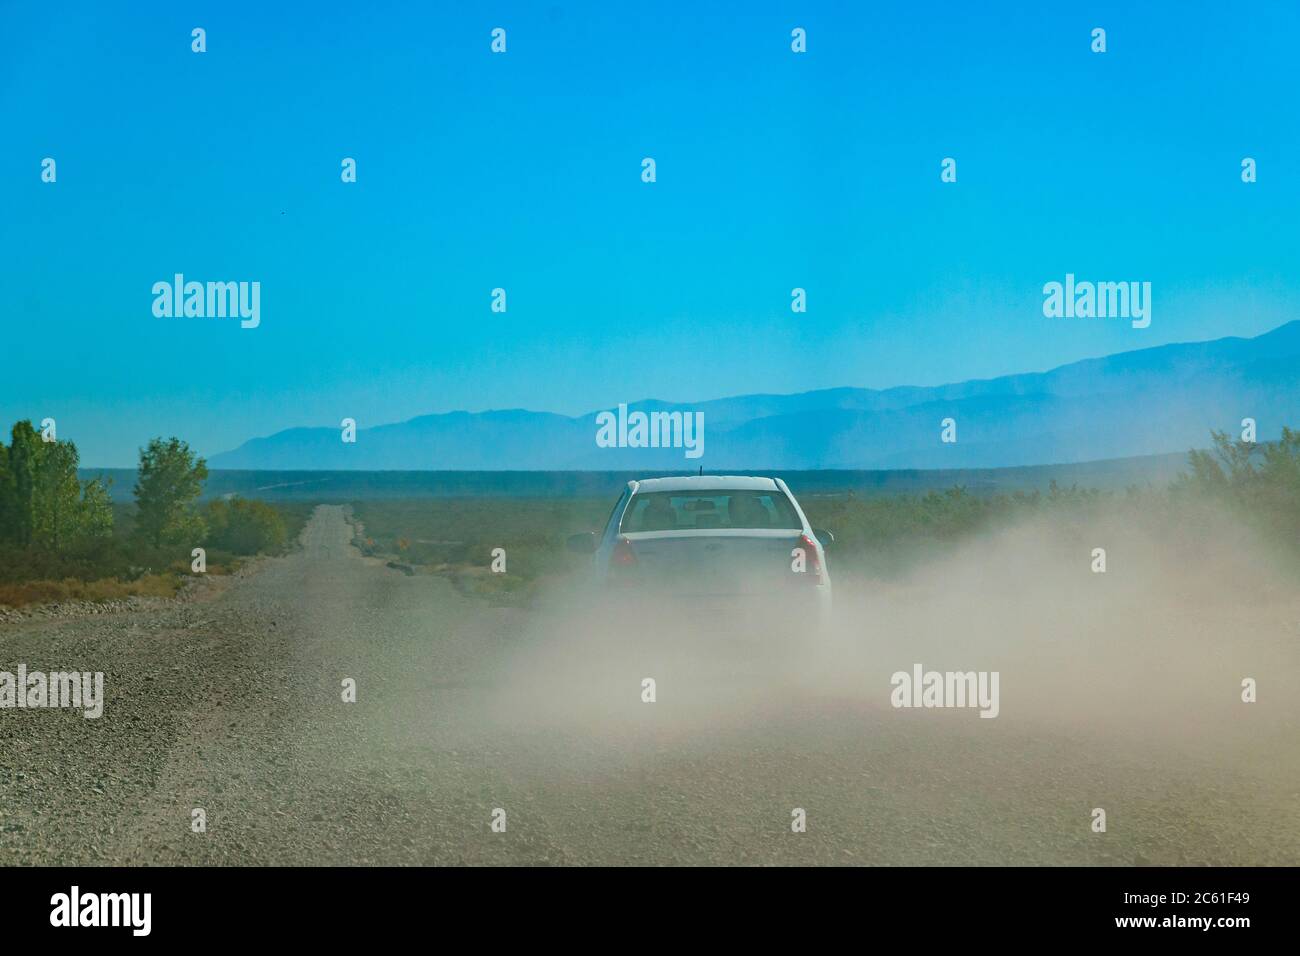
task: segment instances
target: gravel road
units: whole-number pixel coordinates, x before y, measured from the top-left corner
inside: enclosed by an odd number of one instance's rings
[[[651,649],[584,631],[560,595],[535,610],[499,609],[459,595],[441,577],[400,574],[358,554],[342,508],[324,506],[312,517],[299,550],[202,589],[185,602],[109,614],[0,622],[0,669],[103,671],[105,714],[93,720],[69,710],[0,709],[0,864],[1133,864],[1300,864],[1300,773],[1297,768],[1296,670],[1300,607],[1292,593],[1243,596],[1243,606],[1186,609],[1200,631],[1187,638],[1198,660],[1217,661],[1213,634],[1248,623],[1262,637],[1244,665],[1180,669],[1162,640],[1127,662],[1132,672],[1118,691],[1074,644],[997,647],[985,655],[1003,670],[1002,715],[890,709],[888,673],[916,662],[981,667],[973,643],[960,661],[934,635],[941,604],[906,589],[874,597],[867,621],[891,634],[841,658],[835,649],[792,665],[787,650],[752,654],[728,640],[706,650],[678,641]],[[1168,614],[1115,595],[1114,613],[1144,632],[1168,623]],[[1260,703],[1239,703],[1239,670],[1259,670]],[[1088,686],[1116,699],[1092,716],[1084,706]],[[658,700],[643,703],[641,679],[655,675]],[[1092,808],[1107,809],[1107,832],[1092,832]],[[192,809],[205,809],[207,832],[191,832]],[[793,809],[806,810],[807,832],[791,832]],[[341,699],[345,678],[356,680],[356,703]],[[1058,606],[1041,614],[1066,621],[1079,615]],[[960,607],[972,633],[979,633],[978,612]],[[505,832],[491,828],[495,808],[505,810]],[[1033,694],[1014,690],[1046,672]]]

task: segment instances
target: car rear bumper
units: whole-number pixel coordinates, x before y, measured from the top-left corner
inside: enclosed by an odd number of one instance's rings
[[[610,588],[602,593],[600,602],[608,613],[616,614],[629,623],[644,624],[651,628],[662,627],[710,630],[780,630],[796,632],[801,629],[826,627],[829,623],[832,611],[832,593],[830,584],[793,588],[776,588],[764,593],[704,592],[686,592],[661,589]]]

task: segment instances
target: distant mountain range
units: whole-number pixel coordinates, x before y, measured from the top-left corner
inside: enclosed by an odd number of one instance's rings
[[[1283,425],[1300,426],[1300,321],[1293,321],[1263,335],[1147,348],[1073,363],[1048,371],[931,387],[837,388],[787,395],[751,395],[694,403],[672,403],[650,400],[628,403],[628,411],[704,413],[704,456],[687,459],[682,448],[613,448],[597,446],[598,411],[579,417],[521,410],[434,414],[358,430],[355,443],[342,442],[339,427],[294,428],[253,440],[209,459],[210,468],[280,470],[593,470],[852,469],[982,468],[1069,463],[1183,451],[1207,445],[1211,428],[1237,432],[1244,417],[1257,419],[1259,440],[1276,439]],[[941,422],[949,417],[956,421],[956,443],[940,442]]]

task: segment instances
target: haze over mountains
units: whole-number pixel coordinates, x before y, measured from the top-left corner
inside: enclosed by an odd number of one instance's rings
[[[466,470],[763,469],[980,468],[1065,463],[1183,451],[1207,445],[1211,428],[1238,432],[1242,418],[1255,418],[1260,441],[1276,438],[1284,424],[1300,428],[1300,321],[1293,321],[1260,336],[1168,345],[1076,362],[1052,370],[931,387],[835,388],[790,395],[750,395],[695,403],[629,402],[629,410],[704,412],[704,455],[688,459],[682,448],[600,448],[596,442],[599,411],[578,417],[522,410],[434,414],[358,430],[355,444],[342,442],[339,427],[294,428],[256,439],[208,459],[211,469]],[[957,443],[940,442],[942,420],[956,419]]]

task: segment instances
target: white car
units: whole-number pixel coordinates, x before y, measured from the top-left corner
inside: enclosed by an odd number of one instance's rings
[[[603,591],[623,593],[629,588],[670,596],[675,607],[725,610],[750,609],[787,612],[825,624],[830,616],[832,588],[824,548],[834,541],[829,532],[812,528],[797,501],[781,479],[741,476],[692,476],[631,480],[613,509],[603,531],[574,535],[567,541],[570,551],[593,554],[595,581]]]

